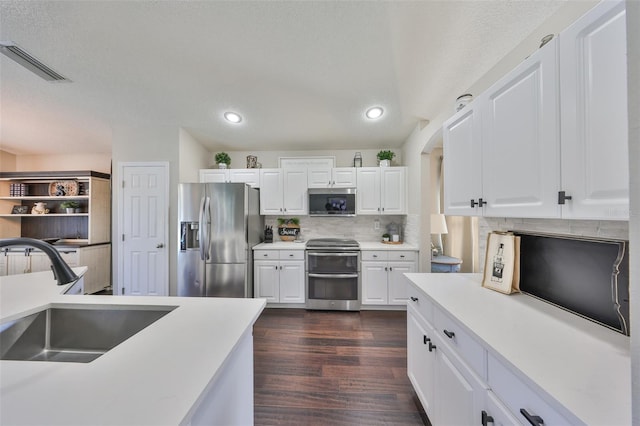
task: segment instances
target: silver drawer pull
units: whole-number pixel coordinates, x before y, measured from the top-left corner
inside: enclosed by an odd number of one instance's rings
[[[315,274],[309,273],[308,276],[312,278],[325,278],[329,279],[346,278],[358,278],[358,274]]]

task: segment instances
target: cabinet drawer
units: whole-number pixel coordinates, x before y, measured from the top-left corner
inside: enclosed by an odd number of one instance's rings
[[[304,260],[305,256],[305,254],[304,250],[280,250],[279,253],[279,259],[282,260]]]
[[[388,260],[388,253],[389,252],[380,250],[381,251],[362,251],[361,254],[361,260],[364,261],[379,261],[383,260],[384,261]]]
[[[277,250],[255,250],[254,253],[254,260],[269,259],[269,260],[274,259],[276,260],[279,259],[279,251]]]
[[[488,384],[496,395],[507,407],[522,424],[529,424],[525,416],[521,411],[523,408],[530,416],[539,416],[546,425],[563,425],[576,424],[574,420],[568,420],[539,396],[537,392],[532,389],[501,362],[492,355],[488,355]]]
[[[412,284],[408,283],[407,286],[407,292],[408,300],[407,304],[413,306],[431,327],[433,323],[433,310],[434,308],[432,302],[422,293],[415,288]]]
[[[391,261],[415,261],[416,259],[416,252],[412,251],[389,251],[388,254],[388,260]]]
[[[458,354],[485,382],[487,378],[486,360],[487,354],[484,348],[462,328],[459,324],[444,313],[439,308],[434,308],[434,327],[444,341],[455,349]]]

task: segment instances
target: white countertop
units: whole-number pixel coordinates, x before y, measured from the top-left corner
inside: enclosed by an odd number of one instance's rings
[[[402,250],[417,251],[419,247],[412,245],[403,243],[401,244],[387,244],[380,242],[358,241],[360,245],[360,250]],[[261,243],[253,247],[254,250],[304,250],[306,245],[304,242],[295,242],[275,241],[272,243]]]
[[[591,425],[631,425],[631,400],[630,341],[628,337],[524,294],[506,295],[481,287],[482,276],[478,274],[406,274],[414,286],[424,293],[438,305],[454,316],[496,356],[503,362],[509,363],[585,423]]]
[[[250,329],[266,305],[264,299],[193,298],[114,296],[70,296],[60,294],[66,287],[56,286],[50,271],[29,274],[0,277],[0,323],[38,311],[53,303],[178,306],[173,311],[90,363],[72,363],[25,361],[0,361],[0,424],[63,425],[179,425],[198,403],[201,396],[219,372],[225,360],[245,332]]]

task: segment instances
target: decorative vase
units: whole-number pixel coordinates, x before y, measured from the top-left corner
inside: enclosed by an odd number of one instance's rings
[[[218,166],[219,169],[227,169],[227,164],[225,163],[219,163]]]
[[[75,208],[67,208],[65,209],[67,214],[73,214],[75,212]]]
[[[379,162],[379,166],[382,167],[389,167],[391,162],[390,160],[380,160]]]

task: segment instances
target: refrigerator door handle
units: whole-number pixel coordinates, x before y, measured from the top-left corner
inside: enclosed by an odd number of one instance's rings
[[[209,253],[211,241],[211,222],[210,201],[210,197],[206,197],[205,202],[203,214],[204,217],[206,230],[205,229],[206,244],[204,247],[204,256],[203,260],[208,261],[210,257]]]
[[[205,201],[205,197],[202,197],[200,205],[199,218],[199,225],[198,234],[200,252],[200,256],[201,260],[205,261],[205,248],[204,241],[205,243],[204,226],[204,217]]]

